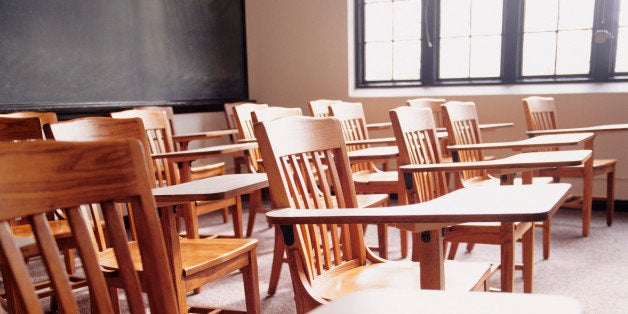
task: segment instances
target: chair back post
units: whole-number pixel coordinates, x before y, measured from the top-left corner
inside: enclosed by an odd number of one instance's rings
[[[329,105],[329,115],[341,121],[342,130],[345,141],[364,140],[369,139],[368,130],[366,126],[366,121],[362,103],[356,102],[352,103],[348,102],[337,102]],[[366,162],[362,163],[357,163],[352,166],[353,171],[379,171],[372,162]],[[366,144],[353,144],[347,146],[348,151],[363,149],[370,146]]]
[[[554,98],[550,97],[530,96],[522,100],[526,120],[527,130],[529,131],[546,130],[557,129],[556,110]]]

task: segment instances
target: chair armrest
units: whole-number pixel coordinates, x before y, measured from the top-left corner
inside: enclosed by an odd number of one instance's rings
[[[387,129],[392,127],[392,123],[390,122],[383,122],[379,123],[370,123],[366,125],[367,129]]]
[[[472,162],[462,162],[431,164],[413,164],[400,166],[399,170],[404,173],[423,172],[435,171],[456,172],[468,170],[495,170],[502,174],[541,169],[568,166],[577,166],[582,164],[588,160],[592,155],[591,150],[571,150],[569,151],[562,151],[540,152],[522,153],[500,159]]]
[[[348,145],[356,145],[365,144],[363,145],[370,144],[389,144],[396,145],[396,139],[393,137],[388,137],[386,138],[376,138],[360,140],[356,140],[346,141],[345,144]]]
[[[542,135],[551,134],[566,134],[570,133],[591,132],[597,133],[617,131],[624,131],[628,130],[628,123],[624,124],[614,124],[594,126],[587,127],[558,129],[544,130],[529,131],[525,132],[530,136]]]
[[[250,139],[238,139],[237,142],[238,143],[244,144],[249,143],[257,143],[257,140],[254,138]]]
[[[179,143],[186,143],[195,140],[201,140],[236,134],[238,133],[237,129],[230,129],[226,130],[219,130],[202,132],[185,134],[175,135],[172,136],[173,141]]]
[[[511,149],[523,149],[527,148],[530,149],[535,148],[535,149],[552,147],[563,146],[576,145],[591,139],[594,137],[594,133],[586,133],[562,134],[547,135],[535,137],[517,141],[483,143],[462,145],[455,145],[447,146],[448,149],[452,151],[486,149],[502,149],[506,148]]]
[[[305,210],[288,208],[269,211],[266,215],[269,222],[273,224],[283,225],[302,224],[364,224],[381,223],[424,224],[438,224],[449,225],[468,222],[504,222],[527,221],[541,221],[550,218],[563,202],[571,185],[564,183],[559,184],[479,187],[460,189],[428,202],[402,206],[367,208],[337,209],[309,209]]]
[[[172,162],[177,162],[192,161],[200,159],[230,155],[248,150],[257,147],[257,144],[251,143],[246,144],[237,144],[221,145],[189,150],[158,154],[152,154],[150,158],[157,159],[166,158]]]

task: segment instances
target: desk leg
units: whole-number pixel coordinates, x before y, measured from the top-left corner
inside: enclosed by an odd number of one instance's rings
[[[587,237],[590,231],[592,204],[593,182],[593,155],[584,163],[583,186],[582,215],[583,224],[582,227],[582,233],[583,237]],[[588,140],[590,141],[585,142],[584,148],[593,151],[593,140]]]
[[[418,245],[418,256],[421,264],[420,269],[420,283],[421,289],[444,290],[445,288],[444,272],[443,249],[442,231],[439,228],[438,230],[422,231]]]
[[[502,222],[500,226],[501,244],[501,292],[512,292],[514,284],[514,273],[515,269],[514,256],[515,247],[514,234],[514,223],[510,222]]]
[[[199,238],[199,233],[198,218],[196,214],[195,203],[187,203],[182,205],[184,207],[180,209],[183,215],[185,223],[186,237],[192,239]],[[183,183],[191,181],[191,161],[179,162],[179,172],[180,178],[179,182]]]

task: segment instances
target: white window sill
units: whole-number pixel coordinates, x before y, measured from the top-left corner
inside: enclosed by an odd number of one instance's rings
[[[575,83],[553,84],[525,84],[517,85],[455,86],[410,87],[390,88],[350,88],[349,93],[349,97],[360,97],[364,98],[373,97],[414,97],[419,96],[424,97],[443,96],[466,96],[489,95],[516,95],[549,94],[569,94],[598,93],[628,93],[628,82],[606,82],[604,83]]]

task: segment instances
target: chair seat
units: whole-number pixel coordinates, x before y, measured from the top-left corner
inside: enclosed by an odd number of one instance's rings
[[[354,183],[359,184],[378,183],[392,183],[396,184],[398,181],[398,175],[397,171],[379,171],[375,172],[365,171],[360,171],[353,173],[353,177]]]
[[[51,233],[55,236],[55,238],[71,237],[72,235],[69,224],[68,224],[67,220],[52,220],[48,222],[51,229]],[[22,225],[12,226],[11,229],[15,237],[26,238],[33,238],[33,233],[30,224],[26,224]]]
[[[584,165],[577,166],[561,167],[557,169],[549,169],[541,171],[542,175],[562,177],[582,177],[584,170]],[[605,173],[613,171],[617,161],[616,159],[594,159],[593,164],[593,169],[594,175],[600,173]]]
[[[205,178],[213,176],[225,174],[226,172],[225,168],[227,164],[224,162],[218,162],[218,163],[195,165],[191,168],[191,179],[194,180]]]
[[[202,239],[192,239],[180,238],[183,275],[188,276],[199,272],[203,270],[231,260],[236,257],[257,248],[257,239],[235,239],[224,238]],[[116,259],[111,249],[109,249],[101,253],[100,265],[104,268],[114,270],[118,268]],[[139,270],[142,270],[139,252],[136,241],[129,244],[135,267]]]
[[[325,278],[313,283],[315,293],[325,299],[330,300],[354,292],[371,289],[389,288],[412,289],[420,289],[420,268],[419,263],[403,261],[399,262],[377,263],[357,267],[332,277]],[[483,287],[483,284],[495,269],[491,264],[470,262],[462,263],[445,261],[445,288],[449,291],[465,291],[476,290]]]
[[[386,194],[360,194],[356,196],[358,204],[358,207],[363,208],[375,207],[382,206],[386,205],[389,199],[388,195]]]

